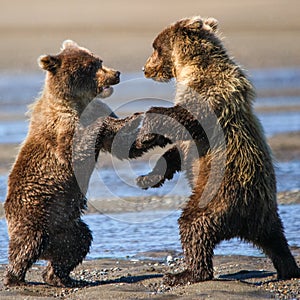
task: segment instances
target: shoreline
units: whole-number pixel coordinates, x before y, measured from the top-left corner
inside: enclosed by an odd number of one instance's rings
[[[85,214],[108,214],[129,213],[145,211],[172,211],[181,210],[184,206],[189,196],[168,196],[166,197],[152,196],[150,197],[133,197],[123,198],[119,200],[111,199],[104,199],[98,200],[88,201],[88,208]],[[277,193],[277,201],[278,205],[285,205],[300,204],[300,190],[293,191],[286,191]],[[1,212],[0,215],[1,218]]]
[[[174,196],[170,197],[166,197],[161,202],[161,198],[156,196],[151,197],[132,197],[122,198],[121,200],[115,199],[101,199],[88,202],[88,209],[86,213],[107,213],[130,212],[145,210],[172,210],[180,208],[184,203],[186,197]],[[275,135],[268,139],[268,142],[271,148],[276,162],[277,161],[283,161],[283,162],[296,160],[300,160],[300,131],[290,132]],[[0,144],[0,176],[7,176],[16,156],[18,151],[19,145],[15,144]],[[300,190],[294,191],[284,191],[278,193],[278,204],[300,204]],[[162,150],[159,148],[139,159],[146,163],[152,154]],[[4,216],[3,203],[0,202],[0,218]]]
[[[173,299],[222,299],[226,296],[226,299],[267,299],[271,298],[282,299],[299,299],[300,291],[299,292],[300,279],[296,279],[280,281],[276,280],[276,274],[270,259],[263,257],[237,256],[214,256],[214,279],[194,284],[170,288],[162,284],[162,275],[167,272],[177,272],[184,269],[183,258],[173,256],[168,265],[165,257],[171,253],[158,253],[158,255],[164,255],[162,259],[154,258],[150,260],[139,260],[135,259],[127,260],[108,259],[86,260],[71,273],[72,278],[81,281],[81,285],[71,288],[57,288],[43,284],[41,274],[45,266],[35,265],[29,270],[26,279],[28,283],[24,286],[18,287],[4,287],[2,283],[6,265],[0,265],[0,299],[41,299],[49,299],[54,297],[66,299]],[[299,264],[300,258],[300,249],[294,249],[294,255]]]
[[[182,209],[188,197],[182,196],[170,196],[166,197],[152,196],[147,197],[129,197],[120,199],[104,199],[98,200],[88,201],[86,210],[83,215],[98,214],[109,214],[132,213],[145,211],[174,211]],[[287,205],[300,204],[300,190],[296,190],[292,191],[286,191],[277,193],[277,201],[278,205]],[[4,203],[0,201],[0,219],[5,217],[4,214]]]
[[[300,160],[300,131],[291,131],[274,135],[267,139],[273,153],[275,161],[279,161]],[[0,144],[0,175],[7,175],[17,155],[20,144]],[[143,157],[138,159],[142,161],[147,161],[147,153]],[[162,151],[158,149],[150,153],[155,153],[155,151]]]

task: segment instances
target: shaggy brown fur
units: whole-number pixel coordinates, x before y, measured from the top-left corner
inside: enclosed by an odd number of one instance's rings
[[[4,282],[7,286],[24,284],[26,272],[35,261],[42,259],[50,261],[43,275],[45,282],[51,285],[64,286],[74,284],[68,274],[83,260],[89,250],[92,238],[89,228],[81,219],[81,214],[87,205],[85,195],[90,177],[100,150],[111,151],[114,139],[118,135],[118,152],[113,153],[121,158],[135,157],[142,154],[143,150],[130,147],[129,142],[135,139],[134,135],[140,122],[138,114],[124,119],[117,119],[108,106],[99,100],[92,108],[85,109],[95,96],[106,97],[112,93],[111,85],[118,83],[120,73],[103,66],[100,58],[71,41],[65,41],[61,52],[56,55],[46,55],[39,58],[40,67],[47,71],[45,86],[41,96],[32,106],[29,133],[21,148],[9,177],[7,198],[5,204],[5,210],[10,238],[9,247],[9,264]]]
[[[287,279],[300,276],[300,272],[290,251],[283,231],[283,227],[277,211],[276,194],[276,183],[271,156],[260,123],[254,115],[252,107],[254,96],[253,87],[241,69],[227,54],[216,32],[218,22],[212,18],[204,19],[197,16],[176,22],[161,32],[156,38],[153,44],[154,51],[144,67],[145,76],[160,81],[168,81],[175,76],[177,83],[177,91],[174,108],[153,107],[147,112],[139,137],[139,142],[145,145],[154,145],[148,133],[160,133],[177,145],[166,152],[150,174],[138,178],[138,184],[143,188],[162,185],[165,179],[171,179],[175,171],[185,170],[192,190],[192,194],[182,213],[179,222],[181,241],[188,267],[183,273],[165,275],[165,283],[172,285],[213,279],[213,250],[220,241],[237,237],[252,243],[263,250],[272,260],[280,279]],[[168,167],[164,175],[163,165]]]

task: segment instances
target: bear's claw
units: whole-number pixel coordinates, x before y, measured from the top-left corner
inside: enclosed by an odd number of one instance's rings
[[[137,185],[138,186],[143,189],[146,190],[149,188],[158,188],[162,186],[165,180],[164,176],[157,174],[147,174],[149,175],[144,175],[137,177],[136,181]]]

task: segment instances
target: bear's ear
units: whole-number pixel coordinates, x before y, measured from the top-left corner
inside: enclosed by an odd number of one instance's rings
[[[203,21],[201,17],[197,16],[193,17],[187,20],[187,21],[184,27],[189,30],[196,31],[202,28],[203,26]]]
[[[48,55],[43,55],[39,57],[38,61],[39,67],[43,69],[50,72],[55,72],[60,65],[61,65],[61,61],[59,57],[58,56]]]
[[[71,40],[65,40],[62,44],[62,50],[63,50],[67,48],[79,48],[78,44],[75,42]]]
[[[204,24],[208,26],[214,31],[216,31],[218,27],[218,21],[214,18],[210,17],[206,19],[205,18]]]

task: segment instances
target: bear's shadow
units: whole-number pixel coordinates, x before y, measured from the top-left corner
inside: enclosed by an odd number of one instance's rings
[[[147,275],[126,276],[123,276],[119,278],[111,280],[103,281],[98,281],[98,284],[104,284],[123,283],[136,283],[144,280],[163,277],[163,275],[161,274],[149,274]]]
[[[123,283],[137,283],[144,280],[163,277],[163,275],[161,274],[150,274],[146,275],[128,276],[123,276],[119,278],[108,280],[96,280],[92,282],[88,281],[80,280],[73,280],[73,286],[69,286],[73,288],[78,287],[78,288],[85,287],[92,287],[102,285],[112,284]],[[28,282],[25,284],[30,286],[30,285],[34,286],[45,285],[47,285],[43,283],[37,282],[30,281],[32,282]]]
[[[114,279],[106,280],[97,280],[92,282],[80,280],[73,280],[74,285],[71,287],[91,287],[110,284],[125,283],[129,284],[137,283],[144,280],[156,278],[162,278],[164,274],[149,274],[145,275],[127,276],[122,276],[118,278]],[[213,280],[228,281],[237,280],[242,281],[250,279],[260,278],[266,278],[272,276],[276,274],[275,272],[266,271],[248,270],[242,270],[236,273],[220,275]],[[27,282],[28,285],[32,285],[35,286],[42,284],[38,282]]]
[[[242,270],[240,271],[235,273],[229,274],[220,275],[215,279],[220,280],[244,280],[258,278],[264,278],[272,276],[277,273],[273,272],[267,271],[247,270]]]

